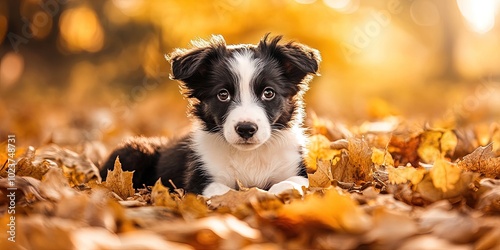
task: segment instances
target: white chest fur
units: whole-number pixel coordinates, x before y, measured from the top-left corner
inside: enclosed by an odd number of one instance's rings
[[[297,129],[285,129],[287,130],[274,131],[270,139],[265,143],[256,149],[248,151],[243,151],[239,150],[227,143],[222,136],[208,133],[204,131],[199,130],[194,133],[194,150],[200,154],[201,159],[204,163],[206,171],[213,177],[213,181],[223,184],[231,188],[236,188],[236,180],[239,180],[244,186],[249,187],[269,188],[273,184],[283,181],[298,174],[298,169],[301,159],[300,145],[304,144],[304,135]]]

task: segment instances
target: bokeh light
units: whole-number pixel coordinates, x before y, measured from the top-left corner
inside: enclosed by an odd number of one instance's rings
[[[455,1],[421,0],[406,1],[400,0],[367,1],[355,0],[218,0],[214,1],[182,0],[147,1],[143,0],[71,1],[18,0],[0,2],[0,120],[0,138],[10,130],[21,131],[18,136],[28,138],[26,143],[34,144],[63,139],[67,134],[74,141],[99,140],[112,145],[126,135],[172,136],[189,129],[190,120],[186,117],[187,102],[179,93],[178,83],[169,79],[170,66],[163,57],[177,48],[188,48],[192,39],[208,38],[213,34],[223,35],[228,43],[257,43],[264,34],[283,35],[285,40],[294,40],[318,49],[322,56],[319,76],[315,78],[306,97],[307,111],[340,122],[359,124],[398,116],[426,120],[454,119],[461,122],[480,120],[498,120],[500,116],[497,99],[500,78],[499,57],[500,30],[496,16],[500,7],[499,0],[459,0]],[[472,93],[488,85],[489,94],[477,97]],[[465,100],[474,100],[478,105],[465,104]]]

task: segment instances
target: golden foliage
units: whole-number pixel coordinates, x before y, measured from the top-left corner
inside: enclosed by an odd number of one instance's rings
[[[302,227],[318,223],[341,232],[360,233],[367,231],[371,226],[372,221],[355,202],[348,196],[339,192],[336,188],[325,189],[324,195],[315,194],[307,197],[302,201],[296,201],[289,205],[281,208],[277,213],[277,220],[282,220],[294,226]]]
[[[108,170],[108,175],[106,180],[105,185],[108,189],[116,193],[120,197],[125,200],[126,199],[133,196],[135,192],[132,181],[133,176],[133,172],[127,171],[123,172],[122,167],[118,156],[115,161],[114,168],[113,170]]]

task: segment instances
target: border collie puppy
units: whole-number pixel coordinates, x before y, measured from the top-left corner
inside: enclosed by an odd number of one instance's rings
[[[201,40],[194,42],[192,49],[178,49],[167,57],[172,66],[171,78],[180,81],[183,93],[190,103],[189,113],[193,119],[193,131],[185,137],[175,142],[163,143],[159,139],[138,137],[131,139],[113,152],[101,171],[104,180],[118,155],[124,170],[134,170],[133,187],[152,186],[160,177],[164,185],[171,187],[169,179],[179,188],[208,197],[224,194],[230,190],[238,188],[238,180],[244,187],[257,187],[277,194],[289,189],[296,189],[302,194],[302,186],[308,186],[305,163],[303,159],[305,139],[303,125],[303,95],[307,89],[308,83],[317,72],[320,59],[318,51],[296,42],[280,44],[281,36],[270,38],[267,33],[257,45],[227,45],[221,36],[214,36],[208,41]]]

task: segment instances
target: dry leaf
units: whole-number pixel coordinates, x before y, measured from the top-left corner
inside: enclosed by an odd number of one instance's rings
[[[159,179],[155,184],[152,189],[151,194],[151,203],[156,206],[163,206],[174,209],[177,209],[177,203],[171,195],[170,192],[169,188],[164,186],[161,181],[161,179]]]
[[[372,174],[372,170],[373,164],[371,158],[372,152],[370,148],[364,140],[350,137],[347,150],[342,150],[340,155],[335,156],[333,163],[335,162],[332,168],[332,178],[342,182],[346,182],[353,183],[364,181],[371,181],[373,178]]]
[[[479,147],[469,154],[465,156],[462,160],[458,162],[458,166],[463,169],[467,171],[477,172],[489,178],[500,178],[500,157],[495,157],[495,156],[492,150],[494,145],[491,143],[487,145]]]
[[[391,155],[387,150],[383,150],[376,148],[372,148],[372,156],[371,158],[373,163],[377,166],[394,166],[394,161]]]
[[[275,195],[270,194],[263,190],[254,187],[243,191],[230,190],[230,191],[222,195],[212,197],[209,201],[210,207],[212,209],[217,209],[222,207],[226,207],[231,211],[236,211],[236,209],[249,203],[251,199],[260,198],[265,197],[270,199],[274,198],[277,199]]]
[[[68,197],[75,195],[75,190],[71,189],[67,179],[63,174],[62,170],[57,168],[51,168],[43,177],[40,186],[40,191],[41,195],[48,199],[52,201],[57,201],[63,198]]]
[[[456,165],[450,162],[443,159],[437,159],[429,173],[435,187],[441,189],[444,193],[455,188],[455,184],[457,183],[461,176],[461,172],[462,172],[460,168],[456,167]]]
[[[416,190],[422,198],[428,201],[433,202],[444,199],[460,199],[470,194],[470,192],[475,192],[476,188],[474,184],[478,178],[478,174],[470,172],[462,172],[458,180],[454,184],[452,189],[448,189],[444,192],[442,188],[438,188],[434,186],[434,180],[430,174],[425,174],[421,182],[416,185]],[[448,182],[445,180],[440,180],[440,185],[446,185]],[[441,173],[437,176],[442,176]]]
[[[325,188],[331,186],[333,179],[332,170],[332,166],[330,161],[318,161],[318,167],[316,171],[312,174],[308,174],[309,183],[309,187],[313,188],[314,187]]]
[[[106,187],[118,195],[120,198],[125,199],[134,195],[135,191],[134,190],[132,181],[133,175],[133,171],[123,171],[121,164],[118,156],[115,161],[114,168],[113,170],[108,170],[108,175],[105,184]]]
[[[449,130],[428,130],[421,134],[421,142],[419,146],[417,151],[419,156],[424,163],[432,163],[437,160],[447,155],[453,155],[455,149],[457,145],[458,141],[457,137],[453,131]]]
[[[327,161],[332,160],[339,151],[331,149],[330,146],[331,142],[324,135],[318,134],[319,135],[314,135],[310,137],[307,145],[308,154],[305,160],[309,170],[313,172],[317,169],[317,161],[325,160]]]
[[[313,224],[318,223],[336,230],[343,232],[356,233],[360,233],[364,232],[370,228],[372,224],[371,218],[366,214],[362,210],[355,201],[345,194],[342,194],[334,188],[326,189],[324,196],[317,195],[306,196],[303,201],[299,200],[284,206],[277,212],[277,220],[289,223],[294,226],[303,227]]]
[[[393,136],[390,141],[389,145],[388,150],[393,157],[394,161],[394,166],[407,165],[405,164],[409,163],[414,166],[418,166],[419,158],[417,151],[421,140],[420,136],[412,136],[408,138],[408,136]]]
[[[387,169],[388,171],[389,182],[392,184],[399,184],[406,183],[409,181],[414,185],[418,184],[423,178],[426,171],[423,169],[417,169],[411,166],[394,168],[389,166]]]
[[[56,163],[52,161],[44,159],[36,158],[36,150],[32,147],[28,147],[27,151],[26,151],[24,156],[19,159],[16,166],[16,176],[29,176],[36,179],[40,180],[45,173],[51,168],[56,168],[58,167]]]
[[[384,208],[379,208],[374,211],[373,216],[373,226],[371,230],[367,232],[365,237],[368,242],[375,242],[380,245],[385,247],[383,248],[394,249],[396,244],[402,241],[406,238],[416,234],[419,230],[417,225],[413,219],[408,216],[404,214],[395,212]]]
[[[38,149],[36,158],[41,159],[50,160],[57,163],[57,164],[63,171],[72,186],[77,185],[83,184],[87,182],[92,179],[96,179],[100,182],[100,177],[98,168],[94,164],[94,163],[84,156],[78,154],[68,149],[62,148],[56,145],[52,144]]]

